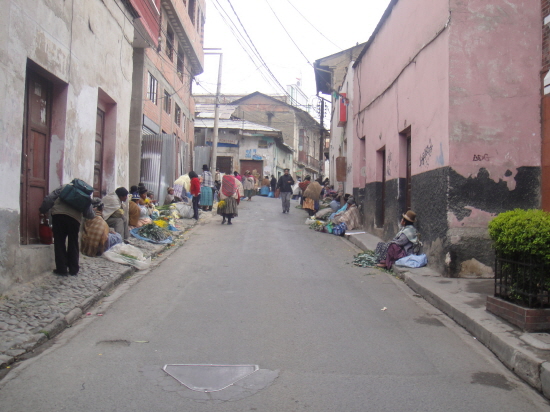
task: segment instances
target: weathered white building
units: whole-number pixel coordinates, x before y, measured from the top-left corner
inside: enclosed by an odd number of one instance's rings
[[[281,131],[273,128],[239,119],[220,119],[219,124],[216,164],[222,173],[230,173],[237,171],[242,174],[247,170],[262,176],[269,176],[273,175],[277,177],[283,174],[284,168],[289,168],[293,161],[293,150],[283,140]],[[214,119],[197,117],[195,121],[195,141],[197,145],[212,146],[213,137]]]
[[[348,49],[320,59],[316,60],[314,64],[317,92],[331,96],[331,104],[333,109],[331,114],[330,127],[329,164],[327,175],[336,188],[340,183],[345,193],[353,194],[357,198],[359,194],[359,189],[363,189],[365,170],[353,167],[364,163],[364,140],[354,138],[354,121],[348,117],[353,113],[352,107],[353,103],[353,84],[354,78],[353,63],[364,47],[365,42]]]
[[[3,229],[0,233],[0,294],[15,283],[28,280],[38,273],[52,269],[53,247],[38,244],[39,206],[44,196],[60,185],[78,177],[93,185],[96,195],[113,191],[116,187],[128,184],[128,131],[132,85],[132,43],[134,39],[134,19],[139,16],[129,2],[124,0],[100,1],[47,0],[1,0],[0,5],[0,129],[3,133],[0,154],[0,174],[3,179],[3,195],[0,199],[0,221]]]

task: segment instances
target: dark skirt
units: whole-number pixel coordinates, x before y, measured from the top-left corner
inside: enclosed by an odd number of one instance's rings
[[[384,262],[387,269],[391,269],[393,263],[403,257],[407,256],[407,254],[404,249],[404,248],[394,243],[387,243],[379,242],[376,248],[375,255],[378,262]]]
[[[217,214],[224,216],[229,216],[233,217],[238,215],[237,204],[236,198],[230,197],[223,200],[225,204],[221,209],[218,204]]]

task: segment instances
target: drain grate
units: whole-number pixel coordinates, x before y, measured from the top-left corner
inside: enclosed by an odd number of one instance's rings
[[[202,392],[216,392],[225,389],[240,380],[250,375],[259,369],[259,365],[224,365],[192,364],[170,364],[163,367],[164,371],[189,389]]]

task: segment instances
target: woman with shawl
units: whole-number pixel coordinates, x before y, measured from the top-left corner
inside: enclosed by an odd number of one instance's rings
[[[353,196],[350,196],[346,203],[346,208],[341,212],[336,214],[331,220],[333,224],[337,225],[341,223],[345,223],[345,228],[342,237],[346,230],[352,230],[360,226],[361,219],[359,211],[356,204]]]
[[[255,180],[252,174],[247,170],[245,173],[242,183],[244,188],[244,196],[248,199],[246,200],[251,201],[254,193]]]
[[[214,183],[212,174],[209,169],[208,165],[204,164],[202,167],[203,171],[201,183],[200,205],[204,211],[212,210],[213,203]]]
[[[182,199],[175,195],[174,192],[174,188],[172,187],[168,187],[167,190],[167,194],[164,201],[164,205],[168,205],[174,203],[180,202],[183,200]]]
[[[416,213],[410,210],[403,214],[402,217],[401,224],[402,228],[391,241],[387,243],[379,242],[375,252],[378,262],[377,266],[390,270],[394,262],[403,257],[413,254],[414,246],[418,243],[417,232],[416,228],[413,225],[416,218]]]
[[[311,178],[308,174],[304,179],[304,181],[298,183],[298,186],[300,190],[300,203],[302,206],[303,208],[304,196],[303,194],[311,182]]]
[[[86,219],[83,228],[81,239],[80,249],[82,253],[88,256],[93,257],[101,255],[107,250],[115,244],[122,242],[122,237],[116,233],[110,233],[110,228],[104,219],[102,214],[104,205],[99,198],[94,198],[92,205],[94,210],[95,216],[93,219]]]
[[[231,219],[237,215],[237,207],[240,200],[238,189],[238,181],[233,175],[228,174],[223,176],[221,185],[220,196],[220,201],[218,205],[217,213],[223,216],[222,224],[226,223],[226,218],[228,226],[232,224]]]
[[[310,216],[314,215],[318,207],[318,203],[322,189],[322,187],[317,181],[313,181],[315,182],[309,184],[303,193],[303,197],[304,199],[303,204],[303,208],[307,210],[309,215]]]
[[[265,176],[262,180],[261,184],[260,195],[263,196],[268,196],[270,189],[270,181],[268,176]]]
[[[141,198],[139,196],[132,196],[132,200],[129,205],[129,217],[128,221],[130,229],[138,228],[150,223],[152,223],[152,219],[148,216],[148,208],[145,206],[141,206],[138,204]]]

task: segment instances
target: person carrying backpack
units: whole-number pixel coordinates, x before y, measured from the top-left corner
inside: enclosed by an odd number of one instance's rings
[[[80,226],[82,218],[93,219],[95,216],[90,199],[88,206],[85,207],[86,201],[79,210],[80,206],[72,202],[71,198],[63,196],[67,191],[66,185],[62,185],[45,197],[42,204],[39,209],[42,216],[49,211],[52,217],[52,227],[54,242],[54,246],[55,262],[56,268],[53,272],[58,275],[63,276],[71,275],[76,276],[79,271],[79,247],[78,238]],[[81,195],[86,197],[86,192]]]

